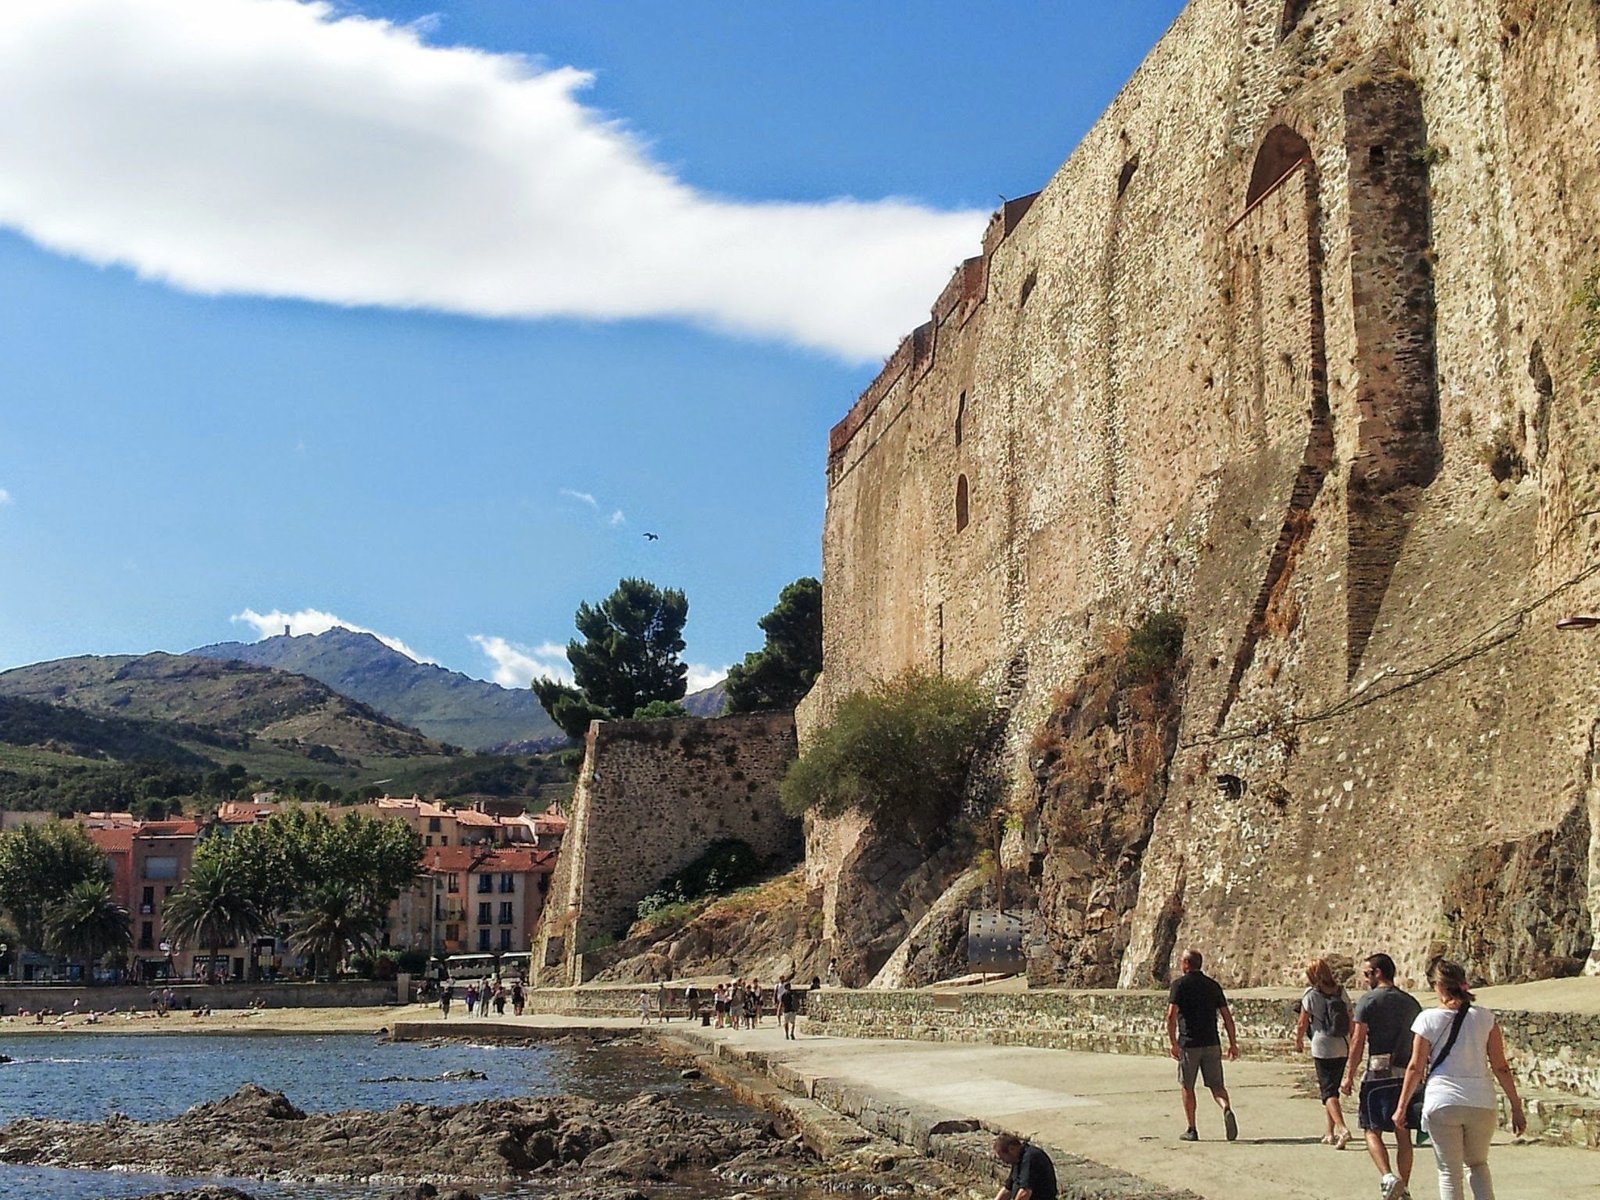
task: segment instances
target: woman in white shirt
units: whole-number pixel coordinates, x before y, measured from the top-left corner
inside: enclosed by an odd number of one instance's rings
[[[1423,1082],[1424,1063],[1427,1067],[1422,1120],[1432,1140],[1438,1170],[1440,1200],[1465,1200],[1465,1181],[1474,1200],[1495,1200],[1487,1159],[1490,1142],[1497,1124],[1496,1079],[1508,1098],[1513,1133],[1520,1135],[1527,1127],[1522,1105],[1505,1053],[1502,1034],[1491,1011],[1473,1004],[1463,967],[1441,959],[1433,965],[1432,979],[1441,1007],[1423,1011],[1413,1023],[1414,1044],[1394,1118],[1397,1131],[1405,1127],[1407,1106]]]

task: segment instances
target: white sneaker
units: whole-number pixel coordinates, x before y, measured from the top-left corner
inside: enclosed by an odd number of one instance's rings
[[[1395,1173],[1385,1173],[1380,1180],[1380,1190],[1383,1200],[1397,1200],[1402,1192],[1401,1181]]]

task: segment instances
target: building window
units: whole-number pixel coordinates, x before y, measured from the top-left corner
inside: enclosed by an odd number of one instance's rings
[[[478,877],[478,884],[477,889],[479,893],[492,893],[494,881],[491,874],[483,874]]]
[[[499,889],[502,894],[514,894],[516,890],[516,882],[514,874],[510,873],[502,873],[500,877],[500,884]]]
[[[477,946],[478,950],[483,951],[489,951],[491,948],[491,938],[492,930],[488,928],[482,928],[478,931]]]
[[[966,404],[966,392],[962,391],[959,396],[954,426],[954,439],[955,445],[960,446],[964,438],[964,419]]]
[[[448,893],[458,893],[460,890],[460,885],[459,876],[454,873],[447,874],[447,885],[446,889]]]
[[[955,501],[955,526],[957,532],[961,532],[967,527],[969,520],[969,489],[967,479],[965,475],[958,476]]]
[[[434,838],[430,835],[425,837],[425,846],[429,846],[431,847],[434,843]]]
[[[447,923],[444,928],[444,935],[447,942],[452,944],[458,942],[460,934],[459,925],[454,923]]]
[[[142,889],[142,897],[140,907],[140,913],[144,915],[149,915],[154,913],[154,886],[147,886]]]
[[[153,921],[141,922],[138,949],[147,950],[153,949]]]
[[[144,862],[143,875],[145,879],[161,881],[166,880],[176,880],[178,876],[178,859],[173,856],[152,856],[146,858]]]
[[[429,819],[428,824],[428,831],[431,833],[437,833],[441,832],[441,818],[434,817]]]
[[[485,925],[492,923],[492,917],[491,913],[492,907],[492,902],[481,902],[478,906],[478,924]]]
[[[509,929],[501,929],[499,935],[499,943],[501,951],[509,951],[512,946],[512,931]]]
[[[513,906],[512,902],[506,901],[499,904],[499,918],[498,923],[502,925],[507,925],[512,924],[514,920],[513,913]]]

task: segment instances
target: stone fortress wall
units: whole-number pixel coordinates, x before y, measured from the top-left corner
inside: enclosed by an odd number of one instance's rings
[[[847,692],[913,665],[982,678],[1007,707],[1008,803],[1026,819],[1006,848],[1017,866],[1061,851],[1037,825],[1030,738],[1111,629],[1164,606],[1186,613],[1186,677],[1180,740],[1143,854],[1121,984],[1146,987],[1175,968],[1174,945],[1199,943],[1220,976],[1238,985],[1294,982],[1307,954],[1388,947],[1411,975],[1438,949],[1463,957],[1491,981],[1571,971],[1588,955],[1600,915],[1600,785],[1593,770],[1600,705],[1600,633],[1557,633],[1556,618],[1600,606],[1600,445],[1571,296],[1600,255],[1600,3],[1582,0],[1193,0],[1046,188],[998,212],[983,243],[832,435],[824,532],[825,674],[798,714],[802,740]],[[812,828],[810,867],[832,936],[840,869],[861,829],[849,821]]]
[[[782,811],[776,785],[797,751],[792,713],[780,712],[702,719],[596,722],[591,725],[563,848],[534,947],[535,982],[540,986],[566,986],[586,981],[583,953],[617,935],[634,921],[638,902],[670,875],[696,860],[713,842],[730,837],[744,840],[762,857],[794,860],[800,849],[800,823]]]

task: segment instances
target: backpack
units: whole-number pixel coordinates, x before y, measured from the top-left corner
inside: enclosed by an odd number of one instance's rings
[[[1335,995],[1331,996],[1318,992],[1322,1003],[1317,1023],[1322,1033],[1336,1038],[1348,1039],[1351,1029],[1350,1010],[1343,991]]]

